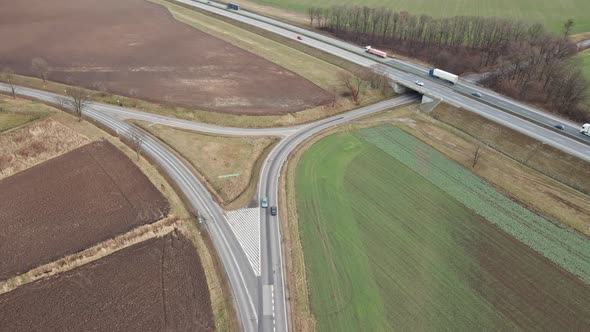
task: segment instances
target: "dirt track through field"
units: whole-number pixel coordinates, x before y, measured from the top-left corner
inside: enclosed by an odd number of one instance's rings
[[[109,91],[117,94],[205,110],[246,114],[279,114],[304,110],[328,102],[329,95],[311,82],[264,59],[175,20],[164,7],[141,0],[59,0],[45,1],[23,0],[18,1],[0,0],[0,39],[2,43],[0,50],[0,67],[8,66],[23,75],[38,76],[31,70],[31,60],[36,57],[44,57],[53,69],[50,80],[66,83],[70,81],[87,87],[104,86]]]
[[[177,232],[162,238],[148,240],[81,267],[53,277],[29,284],[0,296],[0,331],[87,331],[92,330],[111,331],[214,331],[211,303],[205,275],[195,250],[190,241]]]
[[[107,141],[99,141],[82,147],[11,176],[0,181],[0,251],[2,255],[0,262],[0,280],[25,272],[38,265],[49,262],[79,251],[144,224],[155,222],[169,213],[169,203],[130,159]]]

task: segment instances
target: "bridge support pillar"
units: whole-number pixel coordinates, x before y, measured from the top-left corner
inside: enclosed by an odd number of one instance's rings
[[[407,92],[407,88],[399,83],[393,82],[393,88],[394,92],[398,94],[402,94],[406,92]]]
[[[422,104],[426,104],[430,103],[434,101],[435,100],[425,95],[422,95],[421,105]]]
[[[425,95],[422,95],[421,105],[419,107],[420,111],[424,112],[425,113],[430,113],[440,102],[440,100],[434,99]]]

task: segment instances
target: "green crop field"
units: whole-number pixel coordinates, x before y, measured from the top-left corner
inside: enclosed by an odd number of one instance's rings
[[[306,152],[297,167],[296,186],[297,209],[312,311],[319,331],[462,330],[586,330],[590,325],[590,288],[586,282],[590,265],[590,242],[572,231],[557,226],[524,209],[430,147],[395,127],[385,126],[330,136],[319,141]],[[577,274],[579,278],[559,268],[558,264]]]
[[[430,0],[426,1],[396,0],[349,0],[343,1],[329,0],[255,0],[255,2],[295,11],[304,12],[308,8],[313,6],[352,5],[375,7],[388,7],[400,11],[407,11],[411,13],[442,17],[442,16],[471,15],[510,17],[543,23],[552,31],[560,31],[562,25],[569,17],[575,20],[574,33],[590,31],[590,1],[584,0],[564,0],[560,1],[544,0],[505,0],[489,1],[479,0],[475,1],[463,0],[444,1]]]

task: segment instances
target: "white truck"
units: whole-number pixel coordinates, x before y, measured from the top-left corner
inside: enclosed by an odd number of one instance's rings
[[[581,128],[580,133],[585,135],[590,136],[590,123],[585,123],[584,125],[583,123],[582,130]]]
[[[449,82],[453,84],[457,84],[459,77],[456,75],[439,69],[433,68],[429,70],[429,76],[438,78]]]

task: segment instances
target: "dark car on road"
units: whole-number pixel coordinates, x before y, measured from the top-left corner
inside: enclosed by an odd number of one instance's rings
[[[556,129],[563,130],[565,129],[563,125],[561,124],[557,124],[554,126]]]
[[[276,206],[272,206],[270,209],[271,214],[272,216],[276,216],[277,214],[277,208]]]

